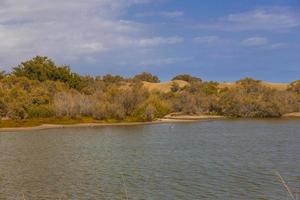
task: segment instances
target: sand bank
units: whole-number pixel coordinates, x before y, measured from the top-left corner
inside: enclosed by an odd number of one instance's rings
[[[300,112],[296,112],[292,113],[284,114],[283,117],[300,117]]]
[[[188,122],[204,120],[215,119],[219,118],[221,117],[209,116],[189,116],[185,116],[167,117],[153,121],[149,122],[131,122],[111,123],[88,123],[68,124],[44,124],[36,126],[30,127],[18,127],[0,128],[0,132],[12,132],[21,131],[42,130],[47,129],[64,128],[68,128],[87,127],[91,127],[112,126],[123,126],[138,125],[142,125],[157,124],[162,123],[183,122]]]

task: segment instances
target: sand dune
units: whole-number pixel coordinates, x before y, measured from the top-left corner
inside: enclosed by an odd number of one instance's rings
[[[265,82],[263,80],[262,84],[273,89],[279,90],[283,91],[281,90],[286,90],[288,88],[288,84],[286,83],[281,83]],[[225,83],[220,83],[219,86],[221,88],[226,88],[224,87],[232,88],[237,86],[237,84],[233,82],[234,83],[230,82],[223,82]]]
[[[175,82],[182,88],[187,85],[189,85],[189,83],[185,81],[180,80],[176,80],[174,81],[173,81],[157,83],[143,82],[145,88],[146,88],[152,91],[169,92],[173,83],[174,82]],[[286,83],[278,83],[266,82],[262,82],[262,84],[273,89],[279,90],[282,91],[287,89],[288,88],[288,84]],[[219,87],[220,89],[228,87],[229,88],[233,88],[237,86],[237,84],[233,82],[222,82],[224,83],[219,83]]]
[[[173,81],[157,83],[152,83],[143,81],[144,87],[152,91],[169,92],[171,88],[171,87],[174,82],[178,84],[180,88],[182,88],[187,85],[190,84],[185,81],[180,80],[177,80]]]

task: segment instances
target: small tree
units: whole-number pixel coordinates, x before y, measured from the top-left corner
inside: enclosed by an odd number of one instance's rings
[[[110,74],[108,74],[104,76],[103,75],[102,79],[105,83],[110,84],[114,83],[118,83],[125,80],[126,79],[118,75],[115,76]]]
[[[178,83],[173,81],[170,89],[171,89],[172,92],[178,92],[180,89],[180,87]]]
[[[200,78],[196,77],[186,74],[183,74],[175,76],[172,80],[182,80],[190,83],[195,82],[202,82],[202,80]]]
[[[300,80],[298,80],[293,82],[289,85],[288,90],[294,92],[298,94],[300,94]]]
[[[144,114],[144,118],[146,121],[150,121],[154,120],[157,113],[156,107],[151,104],[149,104],[145,109]]]
[[[6,77],[7,75],[5,71],[0,71],[0,80]]]
[[[69,66],[58,66],[50,59],[47,57],[37,56],[32,59],[24,62],[23,62],[18,66],[14,68],[12,74],[16,76],[20,77],[24,76],[31,80],[37,80],[42,82],[48,80],[59,81],[67,83],[70,87],[79,90],[82,88],[82,84],[81,77],[77,74],[71,71]]]
[[[245,78],[240,80],[236,82],[240,87],[241,87],[248,93],[263,91],[265,88],[262,84],[260,80],[256,80],[248,77]]]
[[[135,80],[146,81],[146,82],[159,83],[160,81],[158,77],[154,75],[150,74],[152,73],[143,72],[143,73],[136,75],[132,78]]]

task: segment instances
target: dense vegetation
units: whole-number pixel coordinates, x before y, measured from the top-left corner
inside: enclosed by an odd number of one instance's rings
[[[143,73],[127,79],[120,76],[106,75],[102,77],[98,76],[94,77],[80,75],[71,71],[68,66],[59,66],[46,57],[38,56],[30,60],[23,62],[10,73],[0,72],[0,120],[9,119],[16,120],[50,118],[59,118],[80,119],[86,117],[98,120],[143,121],[150,121],[172,112],[178,112],[186,114],[217,114],[234,117],[278,117],[286,113],[300,112],[300,81],[295,81],[291,83],[286,91],[274,90],[263,85],[261,81],[248,78],[237,81],[236,87],[219,89],[217,82],[205,82],[199,78],[188,75],[177,75],[173,80],[184,80],[188,82],[188,86],[180,87],[174,82],[169,92],[150,91],[143,87],[142,81],[159,82],[158,77],[148,73]]]
[[[190,83],[195,82],[201,82],[202,80],[200,78],[191,76],[191,75],[186,74],[183,74],[175,76],[172,80],[174,81],[175,80],[182,80]]]
[[[157,76],[150,74],[152,73],[143,72],[143,73],[136,75],[133,77],[134,80],[145,81],[147,82],[158,83],[160,82],[159,78]]]

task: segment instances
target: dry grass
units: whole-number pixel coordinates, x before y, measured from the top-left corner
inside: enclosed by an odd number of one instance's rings
[[[289,84],[285,83],[277,83],[267,82],[263,82],[264,85],[272,88],[273,89],[280,90],[282,91],[287,89]]]
[[[286,83],[278,83],[266,82],[262,82],[263,85],[267,87],[271,87],[270,88],[282,91],[287,89],[288,88],[288,84]],[[225,83],[220,83],[219,86],[220,89],[228,87],[229,88],[233,88],[237,86],[237,84],[233,82],[234,83],[230,82],[223,82]]]
[[[189,84],[185,81],[179,80],[174,80],[176,81],[163,82],[159,83],[155,83],[143,82],[145,88],[150,89],[148,90],[152,91],[169,92],[171,88],[173,82],[174,82],[178,83],[179,87],[183,88],[185,86]],[[262,84],[273,89],[279,90],[282,91],[287,89],[288,88],[288,84],[286,83],[278,83],[266,82],[262,82]],[[219,83],[219,88],[222,89],[227,87],[228,88],[233,88],[237,86],[237,84],[233,82],[222,82],[224,83]]]
[[[169,92],[173,83],[174,82],[175,82],[180,86],[178,87],[182,88],[187,85],[189,84],[185,81],[180,80],[176,80],[174,81],[173,81],[157,83],[143,82],[145,88],[150,89],[148,90],[152,91]]]

